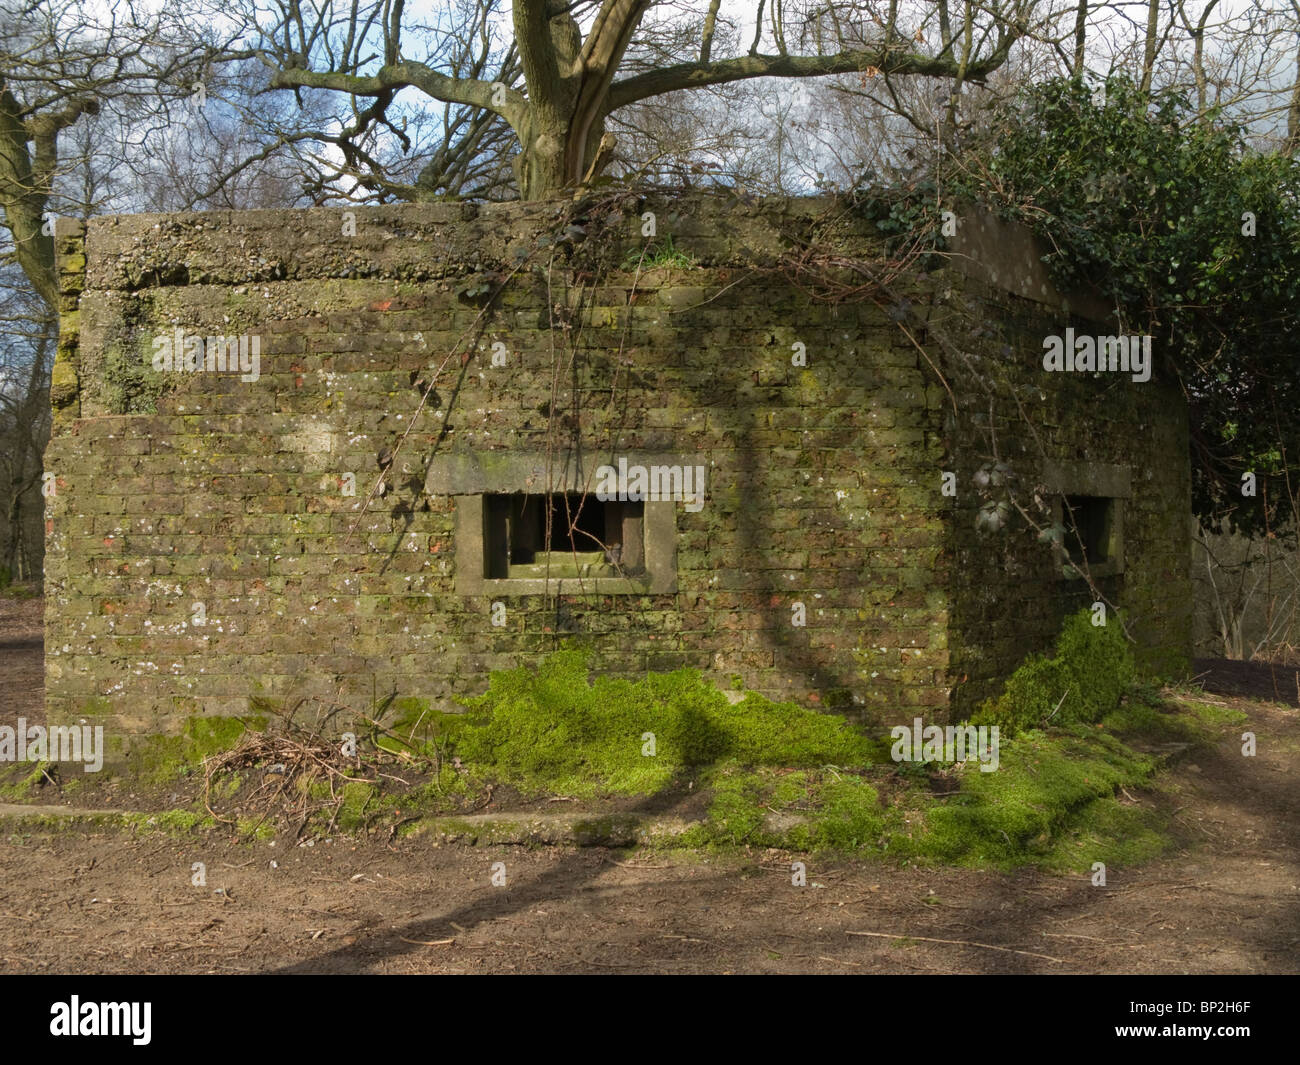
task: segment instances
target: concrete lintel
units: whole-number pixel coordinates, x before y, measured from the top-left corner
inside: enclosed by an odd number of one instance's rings
[[[474,495],[527,492],[531,493],[595,491],[598,470],[603,465],[617,466],[619,459],[626,459],[629,466],[663,466],[709,465],[700,461],[699,453],[671,454],[625,451],[610,455],[591,453],[580,456],[558,453],[503,451],[457,451],[434,456],[430,463],[425,484],[426,494],[437,496]]]
[[[1061,464],[1045,460],[1043,464],[1043,481],[1051,491],[1069,495],[1080,495],[1124,499],[1132,498],[1130,467],[1081,461],[1077,463]]]

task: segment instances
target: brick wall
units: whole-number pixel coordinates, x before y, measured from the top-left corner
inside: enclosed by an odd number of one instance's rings
[[[989,542],[972,534],[973,498],[941,496],[941,470],[957,470],[960,485],[978,463],[979,427],[945,412],[944,353],[921,334],[924,356],[883,303],[821,303],[770,269],[782,251],[818,233],[811,205],[737,206],[702,199],[630,206],[602,237],[616,267],[641,240],[642,211],[654,208],[658,233],[697,258],[690,268],[584,272],[582,252],[549,240],[564,229],[557,204],[413,207],[108,218],[58,229],[63,295],[61,347],[54,377],[55,434],[46,459],[58,490],[47,502],[47,709],[52,720],[100,712],[120,734],[176,730],[187,713],[243,713],[257,699],[280,705],[311,694],[362,704],[393,691],[443,707],[485,686],[488,671],[514,666],[575,637],[592,645],[603,669],[629,671],[697,666],[719,681],[888,720],[944,707],[954,681],[961,700],[1052,637],[1068,600],[1031,537],[1014,532]],[[455,513],[474,497],[425,492],[431,461],[496,452],[551,456],[584,469],[626,453],[672,454],[708,468],[706,503],[698,513],[676,504],[676,591],[657,595],[457,595]],[[1129,566],[1119,594],[1152,648],[1182,648],[1178,599],[1186,576],[1186,441],[1180,406],[1154,386],[1055,380],[1041,371],[1041,336],[1059,327],[1060,297],[1038,302],[954,270],[907,282],[908,322],[921,315],[999,363],[1015,389],[1046,389],[1054,397],[1034,410],[1055,459],[1144,459],[1151,473],[1135,472]],[[157,341],[181,334],[259,337],[257,380],[234,373],[162,373],[150,365]],[[1007,420],[1008,453],[1041,459],[1031,434]],[[382,494],[364,505],[385,449],[399,449]],[[450,351],[452,356],[421,413],[423,384]],[[520,267],[487,310],[482,287]],[[506,625],[491,624],[492,602],[504,602]],[[791,365],[795,342],[806,346],[807,366]],[[805,604],[807,626],[792,625],[794,603]]]

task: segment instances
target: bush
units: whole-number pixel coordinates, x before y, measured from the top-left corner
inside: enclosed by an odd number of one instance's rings
[[[1094,723],[1118,706],[1121,698],[1136,678],[1132,648],[1117,617],[1100,627],[1092,625],[1090,611],[1083,610],[1067,619],[1057,643],[1057,656],[1072,676],[1074,698],[1061,708],[1063,713],[1070,711],[1065,719]]]
[[[971,722],[976,725],[996,724],[1007,737],[1025,730],[1036,728],[1050,720],[1054,722],[1063,714],[1068,714],[1067,705],[1071,700],[1078,701],[1071,672],[1058,659],[1035,655],[1026,660],[1008,679],[1002,695],[996,700],[986,701],[972,717]]]
[[[1103,98],[1081,79],[1052,79],[1028,86],[1020,97],[991,110],[973,147],[984,165],[973,165],[969,152],[953,160],[943,197],[967,196],[1031,226],[1050,250],[1042,258],[1061,291],[1094,286],[1106,304],[1116,303],[1133,321],[1158,321],[1158,338],[1192,403],[1192,438],[1214,442],[1192,450],[1193,509],[1208,527],[1224,518],[1241,531],[1263,533],[1292,517],[1287,477],[1294,478],[1300,421],[1257,416],[1260,411],[1295,410],[1300,392],[1300,366],[1293,347],[1300,301],[1300,167],[1293,153],[1253,151],[1250,131],[1221,110],[1207,113],[1175,87],[1151,94],[1127,77],[1108,78]],[[1274,483],[1258,490],[1269,506],[1241,506],[1240,477],[1246,470]]]
[[[1132,651],[1118,615],[1102,626],[1093,626],[1091,610],[1085,608],[1067,619],[1058,638],[1055,656],[1032,655],[1011,675],[999,699],[986,701],[970,719],[973,724],[995,724],[1009,737],[1018,732],[1047,725],[1096,722],[1119,705],[1121,697],[1135,679],[1135,667]]]

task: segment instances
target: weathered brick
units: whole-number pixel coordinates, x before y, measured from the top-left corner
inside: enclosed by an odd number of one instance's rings
[[[1130,614],[1144,655],[1188,647],[1186,410],[1169,382],[1141,385],[1040,372],[1041,338],[1069,324],[1051,306],[945,274],[950,300],[930,305],[934,278],[907,283],[928,360],[873,301],[826,307],[752,260],[771,262],[782,228],[806,223],[752,212],[737,222],[706,200],[678,213],[700,264],[687,271],[604,278],[582,292],[557,270],[550,296],[564,307],[594,297],[573,347],[554,323],[546,286],[521,276],[486,316],[480,344],[464,335],[480,312],[457,297],[455,279],[484,268],[526,234],[537,206],[421,205],[368,211],[367,234],[339,254],[335,212],[233,214],[221,228],[179,215],[165,237],[134,241],[139,219],[97,220],[60,238],[65,331],[56,366],[55,431],[46,462],[60,477],[47,513],[48,713],[59,721],[128,678],[113,700],[119,729],[179,729],[186,713],[244,712],[250,698],[341,693],[364,704],[376,680],[443,707],[486,686],[488,671],[532,661],[570,636],[586,637],[609,672],[699,667],[729,688],[733,673],[750,689],[892,723],[919,710],[969,711],[1029,652],[1048,646],[1066,612],[1091,601],[1023,527],[976,535],[973,475],[993,450],[1032,481],[1040,460],[1130,467],[1134,490],[1125,503],[1125,571],[1101,584]],[[677,506],[677,592],[657,595],[456,595],[456,510],[468,497],[426,497],[423,479],[431,453],[568,450],[576,444],[595,463],[622,450],[670,453],[708,468],[706,505],[696,514]],[[110,414],[121,388],[105,371],[105,337],[127,320],[145,336],[183,320],[192,333],[253,333],[262,337],[260,376],[180,374]],[[386,491],[366,503],[383,449],[397,448],[421,403],[413,381],[455,351],[386,480]],[[205,285],[137,288],[182,261]],[[290,281],[268,276],[256,261],[295,247]],[[1012,359],[969,323],[1008,322]],[[958,497],[941,495],[941,472],[957,473]],[[192,602],[204,602],[210,624],[190,625]],[[790,365],[794,340],[806,344],[808,366]],[[507,626],[491,625],[492,602],[507,604]],[[791,625],[794,601],[807,607],[807,627]],[[935,366],[961,401],[956,419]],[[491,365],[495,341],[507,348],[506,366]],[[930,335],[943,328],[959,343],[946,349]],[[1020,403],[1033,412],[1034,434],[1021,425]],[[347,473],[355,476],[356,496],[342,495]]]

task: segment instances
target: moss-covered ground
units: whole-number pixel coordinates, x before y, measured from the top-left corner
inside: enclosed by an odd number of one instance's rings
[[[917,861],[1085,869],[1096,860],[1122,865],[1151,857],[1167,847],[1166,823],[1155,807],[1131,802],[1133,789],[1157,789],[1161,757],[1219,739],[1242,715],[1163,701],[1151,686],[1135,685],[1128,650],[1109,632],[1071,620],[1064,631],[1058,660],[1067,675],[1091,677],[1091,687],[1059,726],[1031,727],[1033,715],[1021,711],[1002,743],[997,771],[982,773],[976,763],[894,763],[887,737],[863,732],[844,718],[749,694],[735,703],[690,670],[635,681],[590,676],[581,652],[558,652],[536,669],[494,674],[488,691],[459,716],[422,717],[427,742],[442,742],[478,778],[509,786],[520,795],[591,799],[642,796],[644,809],[669,810],[691,792],[708,796],[707,814],[663,846],[760,846],[869,854]]]
[[[1054,657],[1032,657],[975,719],[1002,729],[996,771],[982,773],[979,762],[894,762],[888,732],[867,730],[843,717],[752,694],[724,693],[692,670],[646,675],[637,680],[591,675],[587,655],[574,649],[553,653],[537,667],[493,673],[487,691],[455,714],[433,712],[419,700],[395,700],[358,716],[356,753],[340,755],[321,734],[271,741],[267,718],[191,718],[182,736],[151,738],[129,754],[131,787],[185,796],[182,808],[142,818],[134,827],[184,833],[221,825],[261,839],[283,827],[302,832],[412,831],[431,816],[459,817],[481,810],[571,810],[598,839],[601,817],[675,817],[690,827],[654,838],[660,847],[768,847],[922,862],[1084,870],[1094,861],[1125,865],[1159,854],[1172,838],[1159,803],[1135,803],[1134,791],[1159,791],[1162,759],[1220,739],[1244,720],[1238,711],[1172,696],[1134,678],[1132,659],[1117,627],[1097,628],[1084,612],[1067,621]],[[0,799],[31,802],[46,780],[41,767],[10,767],[0,780]],[[86,790],[78,778],[65,787]],[[1075,697],[1063,703],[1058,687]]]

